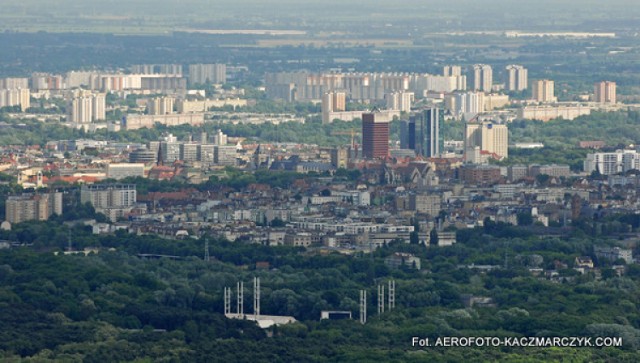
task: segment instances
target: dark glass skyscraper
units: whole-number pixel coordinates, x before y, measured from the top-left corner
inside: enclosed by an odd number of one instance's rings
[[[407,148],[415,150],[416,154],[426,157],[435,157],[441,154],[444,148],[444,140],[442,136],[443,112],[437,108],[430,108],[422,111],[411,116],[409,122],[402,126],[407,131],[402,134],[406,135],[406,140],[401,141],[401,145],[406,145]]]

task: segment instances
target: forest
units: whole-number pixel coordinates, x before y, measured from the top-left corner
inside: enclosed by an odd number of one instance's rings
[[[65,216],[53,216],[50,221],[20,223],[10,231],[0,232],[0,240],[14,242],[13,248],[0,250],[0,357],[5,360],[94,362],[105,361],[199,361],[278,362],[301,361],[319,362],[384,360],[389,361],[504,361],[519,362],[548,361],[637,361],[640,342],[638,303],[640,296],[640,267],[630,264],[624,277],[615,275],[610,262],[599,261],[593,253],[593,245],[613,245],[612,233],[597,233],[590,221],[575,223],[571,233],[560,236],[540,236],[536,229],[486,221],[485,226],[457,231],[458,244],[448,247],[428,246],[395,241],[369,254],[316,254],[313,248],[272,247],[230,242],[213,236],[176,240],[119,231],[111,235],[96,235],[80,224],[61,223]],[[588,336],[622,336],[623,348],[417,348],[410,345],[413,336],[436,338],[443,336]],[[262,314],[294,316],[299,322],[263,330],[251,322],[224,318],[223,289],[243,280],[248,287],[254,276],[262,278]],[[396,308],[377,315],[376,285],[396,280]],[[389,267],[383,260],[395,252],[410,252],[422,260],[422,269]],[[575,256],[592,256],[602,271],[601,276],[573,271]],[[358,290],[368,289],[369,321],[363,326],[358,321]],[[613,215],[601,222],[628,226],[620,230],[638,231],[639,219]],[[321,310],[348,310],[355,320],[319,321]],[[491,298],[495,306],[464,307],[463,298],[468,295]],[[531,268],[557,269],[560,282],[533,274]],[[70,241],[74,249],[97,248],[100,253],[55,255],[65,249]],[[205,240],[209,241],[211,261],[202,260]],[[175,258],[148,259],[139,256],[146,254],[171,255]],[[245,290],[245,312],[253,297],[250,287]],[[473,267],[485,265],[495,266],[485,271]],[[257,268],[258,262],[270,264],[268,269]]]

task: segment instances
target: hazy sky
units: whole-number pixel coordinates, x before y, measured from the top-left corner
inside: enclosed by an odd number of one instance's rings
[[[513,0],[405,0],[399,1],[377,0],[170,0],[21,0],[3,5],[3,12],[0,16],[0,29],[10,29],[17,19],[25,19],[36,29],[40,25],[63,17],[66,22],[83,21],[102,17],[104,22],[135,18],[148,22],[164,18],[166,26],[187,26],[191,23],[213,27],[227,28],[236,26],[265,27],[271,26],[290,27],[318,26],[343,22],[347,23],[388,22],[398,24],[402,22],[431,22],[435,20],[452,20],[455,24],[483,27],[494,29],[512,29],[517,26],[540,25],[572,26],[590,21],[607,22],[618,19],[631,20],[637,19],[640,25],[640,0],[535,0],[531,1]]]

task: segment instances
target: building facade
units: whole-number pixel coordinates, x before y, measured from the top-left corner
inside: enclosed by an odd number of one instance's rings
[[[538,102],[546,103],[549,102],[556,102],[557,100],[554,94],[555,93],[554,86],[554,81],[550,80],[537,80],[532,83],[532,98]]]
[[[5,219],[11,223],[18,223],[31,220],[47,220],[53,213],[60,215],[63,213],[62,193],[58,192],[44,194],[25,194],[18,196],[9,196],[6,201],[5,206]]]
[[[604,103],[615,104],[617,100],[616,99],[616,83],[609,81],[603,81],[601,82],[595,83],[594,88],[594,102],[600,103]]]
[[[528,70],[521,65],[508,65],[506,68],[507,74],[506,91],[520,91],[524,90],[528,88]]]
[[[487,92],[491,92],[493,84],[493,72],[491,66],[484,64],[477,64],[473,66],[474,86],[474,90],[477,90]]]
[[[379,113],[374,112],[372,113],[362,113],[362,152],[364,158],[386,158],[389,153],[389,119],[383,119]]]

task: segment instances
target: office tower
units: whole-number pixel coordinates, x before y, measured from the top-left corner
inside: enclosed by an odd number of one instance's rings
[[[507,74],[506,91],[521,91],[527,89],[528,85],[528,70],[520,65],[508,65],[506,68]]]
[[[474,76],[474,90],[478,90],[487,92],[491,92],[493,83],[493,75],[491,66],[484,64],[477,64],[473,66]]]
[[[465,131],[465,153],[471,152],[475,147],[479,147],[480,151],[489,152],[487,153],[495,154],[500,157],[508,157],[508,130],[506,125],[498,124],[491,122],[484,122],[482,123],[467,123]]]
[[[188,162],[193,162],[198,160],[198,144],[194,143],[180,143],[179,146],[180,154],[179,159]]]
[[[147,113],[150,115],[160,115],[173,114],[175,99],[171,97],[159,97],[148,100],[147,105]]]
[[[555,102],[556,98],[554,95],[554,81],[550,80],[537,80],[532,83],[532,95],[535,100],[539,102]]]
[[[210,144],[198,144],[197,156],[199,161],[205,164],[209,165],[214,163],[215,161],[215,151],[216,145]]]
[[[331,91],[323,94],[322,99],[321,109],[322,113],[322,123],[325,124],[331,123],[333,121],[332,117],[332,113],[337,112],[341,112],[346,110],[346,92],[342,91]]]
[[[18,196],[9,196],[5,204],[6,220],[12,223],[18,223],[31,220],[47,220],[53,213],[60,215],[62,214],[62,193],[58,192],[44,194],[25,194]]]
[[[377,112],[371,113],[362,113],[362,152],[364,158],[387,158],[389,151],[389,120],[383,117]]]
[[[406,132],[406,142],[401,142],[401,146],[404,145],[409,149],[415,150],[416,154],[426,157],[436,157],[444,150],[444,140],[442,134],[443,128],[444,113],[439,108],[429,108],[411,116],[409,122],[406,122]]]
[[[176,141],[162,141],[160,144],[160,160],[164,163],[172,163],[180,159],[181,153],[180,154],[181,144]]]
[[[218,84],[222,84],[226,82],[226,64],[190,64],[188,70],[189,68],[189,83],[193,85],[194,84],[205,84],[209,83]]]
[[[422,116],[424,124],[424,134],[425,140],[422,155],[426,157],[436,157],[440,155],[444,149],[443,127],[444,113],[438,108],[430,108],[422,111]]]
[[[405,91],[397,91],[395,92],[385,94],[386,105],[388,110],[398,110],[402,112],[410,112],[412,104],[414,100],[414,93]]]
[[[461,76],[462,74],[462,70],[460,66],[459,66],[448,65],[443,67],[443,75],[446,76]]]
[[[400,142],[400,148],[403,149],[409,149],[409,129],[411,121],[409,120],[402,120],[400,124],[400,136],[399,134]]]
[[[616,104],[616,83],[609,81],[603,81],[601,82],[595,83],[594,88],[594,101],[598,103],[607,103]]]

